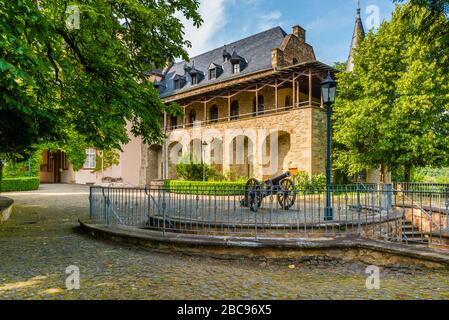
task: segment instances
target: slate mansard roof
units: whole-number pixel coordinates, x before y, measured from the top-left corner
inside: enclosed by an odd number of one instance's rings
[[[167,69],[160,84],[161,97],[167,97],[179,92],[189,91],[195,87],[219,82],[243,75],[272,68],[272,49],[280,46],[287,34],[281,27],[276,27],[271,29],[227,45],[202,54],[193,58],[188,62],[184,61],[176,63]],[[241,57],[243,60],[241,66],[241,71],[237,74],[233,74],[233,67],[231,61],[224,61],[224,51],[234,57]],[[186,70],[185,66],[192,67],[202,73],[198,85],[192,85],[189,73]],[[209,79],[209,71],[212,64],[221,66],[216,79]],[[185,82],[181,89],[174,90],[174,79],[185,75]]]

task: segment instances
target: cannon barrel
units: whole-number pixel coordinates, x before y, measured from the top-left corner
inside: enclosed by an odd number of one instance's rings
[[[279,185],[279,184],[282,180],[286,178],[291,177],[291,173],[289,172],[287,172],[283,174],[273,178],[266,181],[267,184],[271,184],[275,186]]]

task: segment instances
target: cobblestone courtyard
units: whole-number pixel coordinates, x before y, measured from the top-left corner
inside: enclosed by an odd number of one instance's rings
[[[298,265],[292,270],[288,264],[276,264],[245,260],[227,261],[163,253],[94,240],[76,231],[77,219],[87,214],[88,187],[57,185],[44,185],[36,192],[5,194],[15,199],[16,207],[10,221],[0,227],[0,299],[449,299],[449,271],[437,271],[397,268],[384,270],[381,277],[381,290],[368,291],[365,287],[364,265],[340,265],[332,263],[316,265]],[[81,275],[81,290],[69,291],[65,290],[65,269],[71,265],[79,266]]]

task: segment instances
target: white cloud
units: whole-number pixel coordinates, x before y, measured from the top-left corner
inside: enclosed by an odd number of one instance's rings
[[[227,24],[227,18],[225,0],[200,0],[200,6],[199,13],[203,19],[203,23],[200,28],[196,28],[192,23],[188,21],[182,16],[181,20],[185,26],[184,30],[186,39],[190,41],[193,46],[187,50],[190,56],[193,57],[214,48],[215,46],[219,45],[214,38],[219,30],[220,30]]]
[[[278,10],[267,13],[260,9],[261,0],[200,0],[200,5],[199,12],[203,20],[203,24],[198,29],[181,14],[178,15],[181,21],[184,25],[185,38],[191,42],[192,47],[186,49],[190,57],[194,57],[198,55],[230,42],[238,40],[241,37],[248,36],[248,33],[254,33],[266,30],[279,25],[283,14]],[[240,9],[251,10],[252,14],[248,15],[243,19],[237,18],[234,11]],[[232,33],[227,32],[225,27],[231,19],[238,20],[233,22],[239,25],[237,30],[233,29]]]
[[[279,25],[282,14],[280,11],[274,11],[267,14],[259,14],[258,17],[259,21],[258,26],[259,31],[263,31]]]

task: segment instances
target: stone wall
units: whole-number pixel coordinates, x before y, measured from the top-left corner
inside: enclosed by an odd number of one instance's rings
[[[310,174],[325,174],[325,151],[326,143],[325,136],[326,114],[325,109],[316,107],[300,107],[281,112],[263,115],[243,117],[232,121],[223,120],[219,122],[192,128],[188,126],[172,131],[168,145],[168,151],[170,158],[177,155],[193,154],[200,152],[197,158],[201,159],[201,140],[211,140],[205,148],[206,162],[211,163],[212,154],[222,154],[222,162],[218,164],[224,174],[233,169],[238,171],[236,175],[248,175],[259,178],[268,178],[291,169],[303,170]],[[154,172],[155,168],[154,161],[161,161],[162,152],[159,148],[156,153],[154,148],[147,150],[146,172],[148,181],[157,176]],[[252,112],[252,95],[246,94],[240,97],[240,113]],[[244,143],[243,157],[244,163],[238,163],[239,167],[233,166],[236,159],[242,157],[236,149],[237,140]],[[218,100],[219,118],[228,118],[224,102]],[[173,161],[169,161],[168,178],[176,178]],[[271,141],[278,141],[278,147],[277,154],[274,153],[275,149],[271,150]],[[267,156],[272,152],[278,163],[271,163]],[[274,99],[267,94],[265,101],[269,106]],[[213,131],[213,137],[209,136],[206,132]],[[197,108],[197,114],[204,114]],[[194,139],[197,143],[191,143]],[[261,152],[261,148],[267,149]]]
[[[272,64],[273,68],[281,68],[287,66],[309,61],[315,61],[316,59],[314,52],[313,47],[306,43],[304,38],[303,38],[293,34],[286,36],[283,42],[280,47],[272,49]]]

